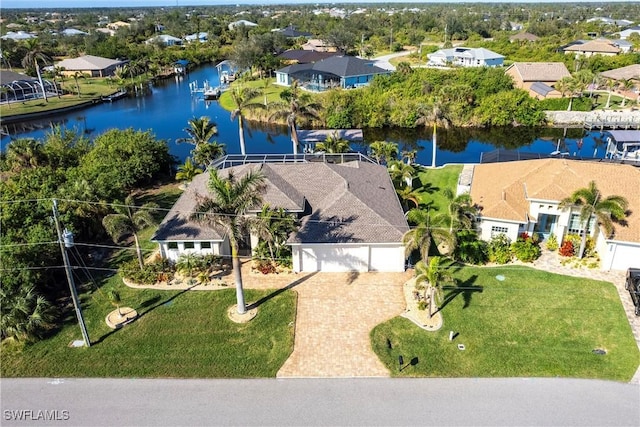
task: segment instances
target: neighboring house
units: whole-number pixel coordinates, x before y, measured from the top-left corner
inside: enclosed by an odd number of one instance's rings
[[[301,46],[302,50],[320,52],[336,52],[337,48],[334,46],[328,44],[322,40],[318,39],[310,39]]]
[[[37,78],[11,71],[5,70],[0,70],[0,86],[7,89],[0,94],[0,101],[18,101],[42,97],[42,89]],[[54,82],[43,78],[44,89],[48,93],[57,93],[57,88]]]
[[[179,46],[183,44],[183,40],[179,38],[169,35],[164,34],[162,35],[158,35],[153,37],[149,39],[144,43],[149,44],[153,44],[158,43],[168,47],[171,46]]]
[[[292,25],[290,25],[282,29],[277,29],[271,31],[284,35],[286,38],[311,37],[314,35],[312,33],[299,31]]]
[[[238,178],[252,170],[258,170],[266,177],[266,189],[263,195],[264,203],[273,208],[282,208],[298,217],[300,221],[299,229],[291,234],[287,243],[292,247],[294,272],[316,272],[373,271],[404,272],[405,258],[402,236],[409,228],[387,169],[363,157],[359,160],[342,163],[305,162],[250,163],[218,170],[223,177],[232,171]],[[185,253],[213,254],[226,256],[230,254],[228,239],[224,232],[188,220],[196,205],[197,198],[208,194],[209,172],[197,175],[168,213],[151,240],[159,244],[162,257],[174,261]],[[244,236],[254,248],[258,239],[254,236]],[[248,215],[256,215],[263,206],[257,206]]]
[[[533,34],[526,32],[522,32],[524,33],[519,33],[514,35],[509,38],[510,42],[516,42],[520,41],[529,42],[534,42],[539,40],[540,38],[537,36]]]
[[[599,39],[598,40],[584,41],[577,41],[564,48],[563,50],[565,54],[574,54],[577,56],[584,56],[589,57],[594,55],[613,56],[617,55],[621,52],[620,48],[614,45],[611,41]]]
[[[63,69],[62,73],[67,76],[71,76],[75,74],[75,72],[80,72],[91,77],[105,77],[113,75],[117,67],[121,67],[128,63],[128,60],[116,60],[90,55],[85,55],[80,57],[69,59],[65,59],[55,64],[55,66]]]
[[[208,33],[206,32],[198,32],[200,33],[196,33],[185,36],[185,40],[187,43],[191,43],[197,41],[201,43],[207,42],[208,38]]]
[[[590,18],[586,20],[587,23],[594,22],[600,22],[609,25],[614,25],[620,27],[625,27],[633,24],[633,21],[631,21],[624,19],[616,20],[611,18],[605,17],[593,17],[595,18]]]
[[[632,266],[637,266],[640,259],[640,169],[634,166],[611,163],[562,159],[538,159],[531,160],[475,165],[470,194],[479,209],[478,223],[482,240],[489,240],[498,234],[504,234],[513,241],[523,232],[542,234],[545,239],[552,233],[561,241],[567,234],[578,234],[580,230],[579,209],[559,209],[559,202],[579,189],[586,188],[590,181],[595,181],[602,197],[617,195],[625,197],[629,203],[628,212],[624,225],[614,223],[614,236],[606,236],[593,219],[589,233],[596,239],[596,248],[601,260],[601,269],[606,270],[625,270]]]
[[[630,42],[626,40],[619,39],[617,40],[611,40],[611,44],[619,48],[620,49],[620,53],[628,53],[633,51],[633,43]]]
[[[228,24],[228,28],[229,30],[233,30],[237,27],[241,26],[250,27],[255,27],[259,25],[255,23],[247,20],[237,20],[239,21],[235,21]]]
[[[633,26],[635,27],[631,27],[619,32],[619,35],[620,39],[624,40],[628,39],[631,35],[636,34],[640,35],[640,26]]]
[[[528,91],[530,96],[537,99],[554,98],[558,98],[562,96],[560,92],[554,89],[554,85],[564,77],[572,77],[564,63],[560,62],[515,62],[505,70],[505,73],[511,76],[516,87]]]
[[[334,52],[311,51],[309,50],[288,50],[278,55],[278,58],[281,58],[285,63],[290,64],[305,64],[314,63],[330,57],[335,55],[338,53]]]
[[[69,28],[64,30],[60,33],[60,34],[64,36],[77,36],[82,35],[82,36],[86,35],[90,34],[89,33],[73,28]]]
[[[117,31],[109,28],[96,28],[95,31],[98,32],[106,34],[110,36],[115,36],[116,32]]]
[[[306,64],[296,64],[285,67],[276,71],[276,84],[290,86],[294,80],[298,80],[301,86],[311,91],[322,91],[337,87],[345,88],[354,88],[368,85],[376,75],[387,74],[392,72],[375,66],[373,62],[350,56],[335,55],[314,63]]]
[[[456,48],[442,49],[427,55],[429,59],[429,65],[438,66],[448,66],[450,65],[466,67],[481,67],[486,66],[491,67],[502,66],[504,61],[504,56],[501,55],[484,48],[477,48],[455,47]]]
[[[120,21],[115,21],[117,22],[110,23],[106,25],[106,27],[115,31],[116,31],[121,28],[129,28],[131,24],[126,22]]]
[[[629,80],[634,80],[640,84],[640,64],[634,64],[628,66],[606,71],[600,73],[601,76],[606,78],[618,81]]]
[[[1,39],[6,40],[10,39],[15,41],[19,41],[24,40],[36,38],[37,36],[34,35],[30,33],[23,31],[19,31],[15,32],[9,31],[4,36],[0,37]]]

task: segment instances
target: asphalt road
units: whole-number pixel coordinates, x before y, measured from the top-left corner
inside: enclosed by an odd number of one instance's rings
[[[640,389],[639,385],[603,381],[602,380],[555,379],[313,379],[213,380],[83,379],[3,379],[0,386],[2,415],[1,426],[93,426],[142,425],[153,426],[258,425],[281,426],[320,425],[345,426],[368,425],[420,425],[527,426],[531,425],[640,426]]]

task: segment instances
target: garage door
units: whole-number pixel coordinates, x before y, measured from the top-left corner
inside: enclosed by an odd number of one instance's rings
[[[635,246],[618,243],[614,243],[612,246],[612,250],[609,255],[613,257],[611,260],[611,270],[620,270],[625,271],[629,268],[640,266],[639,262],[640,258],[640,246]]]
[[[367,246],[349,247],[341,247],[317,245],[311,246],[303,246],[301,249],[301,271],[306,272],[320,271],[326,272],[368,271],[368,259],[369,249]]]

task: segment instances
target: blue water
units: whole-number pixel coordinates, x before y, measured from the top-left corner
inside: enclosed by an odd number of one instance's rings
[[[240,154],[238,126],[236,121],[231,121],[229,112],[221,108],[217,101],[204,101],[201,94],[191,94],[189,84],[194,83],[201,88],[206,82],[215,87],[219,81],[217,69],[211,65],[198,68],[186,76],[171,78],[152,88],[151,93],[140,97],[122,99],[112,103],[103,103],[89,108],[9,127],[9,136],[2,135],[0,150],[12,139],[23,137],[43,138],[53,122],[77,130],[92,138],[111,128],[150,130],[159,138],[167,141],[172,154],[184,161],[193,147],[189,144],[175,143],[176,139],[188,136],[183,130],[191,118],[207,115],[217,124],[218,130],[217,142],[226,144],[228,154]],[[581,129],[509,129],[499,130],[442,129],[438,131],[437,164],[456,163],[475,163],[480,161],[481,153],[500,149],[517,149],[524,152],[549,154],[557,149],[570,155],[604,157],[604,147],[601,135],[597,132],[586,133]],[[397,142],[402,150],[418,150],[417,163],[431,164],[432,146],[430,130],[416,129],[364,129],[365,143],[381,140]],[[292,153],[292,145],[285,126],[245,123],[246,154]],[[365,144],[352,147],[366,154],[367,148]]]

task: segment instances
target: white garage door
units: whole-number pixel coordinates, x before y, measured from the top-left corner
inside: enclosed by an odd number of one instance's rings
[[[621,270],[625,271],[629,268],[635,267],[636,268],[640,266],[640,246],[635,246],[618,243],[612,245],[610,255],[614,258],[610,260],[611,264],[610,270]]]
[[[320,271],[327,272],[368,271],[368,262],[369,248],[366,246],[350,247],[338,247],[327,245],[301,246],[301,271],[306,272]]]

